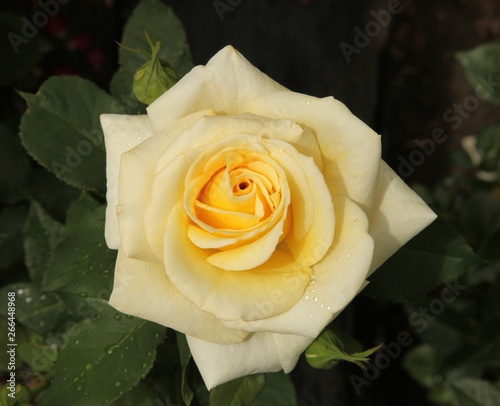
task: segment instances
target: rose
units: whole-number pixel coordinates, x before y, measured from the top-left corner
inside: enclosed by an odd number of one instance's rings
[[[106,239],[109,247],[118,250],[114,284],[110,304],[120,311],[151,320],[185,333],[193,356],[208,388],[247,374],[282,370],[291,372],[302,352],[367,283],[366,278],[392,254],[434,219],[435,215],[425,204],[380,158],[380,137],[333,98],[320,99],[289,91],[259,71],[231,47],[225,47],[204,66],[196,67],[167,92],[149,106],[145,116],[103,115],[101,119],[105,135],[107,154],[108,204],[106,216]]]

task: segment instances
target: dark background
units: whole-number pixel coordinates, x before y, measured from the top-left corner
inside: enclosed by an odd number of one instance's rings
[[[444,128],[449,137],[430,158],[405,180],[411,184],[418,182],[430,186],[440,177],[453,170],[446,158],[448,150],[456,148],[462,137],[499,120],[492,107],[471,115],[455,131],[443,119],[444,112],[474,92],[454,56],[458,52],[500,38],[500,4],[494,0],[431,0],[401,1],[401,12],[393,15],[389,26],[369,40],[366,46],[347,60],[341,49],[342,42],[355,47],[356,28],[364,32],[367,23],[374,21],[373,12],[387,9],[388,0],[223,0],[219,2],[230,6],[220,17],[212,0],[166,0],[184,24],[195,64],[204,64],[223,46],[231,44],[263,72],[292,90],[321,97],[332,95],[343,102],[358,116],[382,135],[385,159],[397,170],[400,156],[406,157],[415,147],[415,140],[430,138],[433,128]],[[19,79],[15,88],[33,93],[48,76],[59,74],[78,74],[95,81],[105,89],[117,66],[117,44],[124,26],[137,0],[71,0],[41,33],[54,46],[33,70],[29,80]],[[312,370],[302,359],[292,374],[301,405],[374,405],[427,405],[424,392],[401,368],[398,358],[358,396],[349,380],[351,373],[361,376],[360,370],[348,365],[341,365],[329,371]],[[366,297],[358,297],[338,319],[339,324],[367,347],[395,340],[400,330],[412,331],[405,314],[399,306],[377,303]],[[12,89],[1,88],[1,114],[15,124],[25,106]],[[38,6],[37,1],[2,1],[0,9],[32,17]]]

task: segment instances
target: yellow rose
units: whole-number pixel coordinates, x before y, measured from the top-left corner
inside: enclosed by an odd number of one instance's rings
[[[106,216],[106,239],[109,247],[118,250],[114,284],[110,304],[120,311],[153,321],[185,333],[193,356],[208,388],[247,374],[293,369],[301,353],[367,283],[366,278],[392,254],[433,220],[436,216],[425,204],[381,159],[380,137],[356,117],[341,103],[331,97],[321,99],[289,91],[258,70],[229,45],[213,57],[206,66],[197,66],[168,91],[148,107],[146,116],[103,115],[101,120],[105,135],[107,153],[108,205]]]

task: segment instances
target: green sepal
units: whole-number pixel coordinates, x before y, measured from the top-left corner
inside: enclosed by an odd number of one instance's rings
[[[350,362],[364,369],[364,364],[369,361],[368,357],[378,350],[382,345],[363,351],[361,344],[346,334],[338,330],[332,330],[326,329],[320,335],[307,349],[305,353],[305,357],[310,366],[319,369],[331,369],[341,361],[345,361]]]

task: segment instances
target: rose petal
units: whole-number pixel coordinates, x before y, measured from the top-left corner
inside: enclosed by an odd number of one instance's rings
[[[293,228],[294,232],[289,234],[285,241],[297,262],[310,266],[319,261],[328,250],[334,238],[335,220],[334,210],[332,206],[332,198],[324,178],[311,157],[307,157],[299,153],[288,144],[272,139],[269,143],[271,151],[271,157],[281,164],[286,173],[287,178],[291,188],[292,195],[291,199],[294,221]]]
[[[131,116],[111,114],[103,114],[100,117],[103,130],[106,149],[106,166],[107,188],[106,201],[107,199],[105,230],[105,236],[108,247],[112,249],[118,249],[120,244],[120,240],[116,210],[118,203],[118,181],[121,155],[151,136],[151,129],[148,123],[148,117],[144,115]]]
[[[169,133],[158,133],[125,153],[121,157],[118,191],[118,221],[121,240],[121,246],[129,257],[147,261],[159,260],[149,244],[144,223],[145,210],[150,201],[152,184],[157,166],[159,151],[166,150],[178,134],[207,114],[211,114],[210,110],[198,112],[177,122],[168,129]]]
[[[300,335],[315,338],[354,297],[365,284],[373,253],[373,241],[368,232],[368,220],[363,211],[353,202],[342,196],[333,196],[336,222],[335,229],[335,239],[327,254],[320,262],[313,266],[314,278],[308,281],[308,286],[302,298],[287,312],[265,319],[246,322],[238,321],[223,321],[227,327],[252,332],[265,331],[278,333]],[[287,282],[299,284],[299,279],[292,276]]]
[[[407,186],[385,162],[381,161],[375,204],[371,215],[369,232],[375,242],[374,258],[370,270],[370,274],[412,238],[434,221],[437,216],[415,192]]]
[[[251,270],[236,272],[225,271],[210,264],[205,259],[215,251],[197,248],[189,239],[187,235],[187,218],[179,204],[172,212],[168,221],[165,237],[165,265],[167,273],[170,279],[183,295],[204,311],[211,313],[222,320],[233,320],[237,319],[254,320],[269,317],[284,312],[294,305],[302,296],[312,271],[311,267],[301,266],[296,263],[291,255],[277,250],[267,262]]]
[[[219,319],[210,314],[203,312],[191,302],[185,299],[167,278],[163,264],[159,263],[149,263],[125,257],[123,250],[119,250],[116,264],[113,290],[109,301],[111,306],[122,312],[158,323],[198,338],[223,344],[243,341],[248,334],[243,332],[225,328]]]
[[[178,83],[160,97],[147,108],[148,115],[155,130],[170,126],[173,121],[202,109],[212,108],[219,114],[227,115],[247,112],[249,104],[258,98],[285,88],[261,72],[231,46],[227,46],[220,51],[204,66],[197,66],[183,77]]]
[[[364,123],[356,117],[340,102],[331,97],[320,99],[314,97],[288,91],[282,91],[265,96],[253,103],[248,112],[273,118],[293,120],[303,127],[310,129],[316,138],[323,154],[323,172],[332,194],[344,194],[359,204],[366,212],[371,205],[374,197],[381,153],[380,137]]]
[[[282,370],[287,373],[293,369],[302,353],[313,340],[309,337],[263,333],[255,333],[242,343],[225,345],[214,344],[188,336],[187,339],[191,352],[208,390],[220,384],[246,375],[264,372],[274,372]]]

